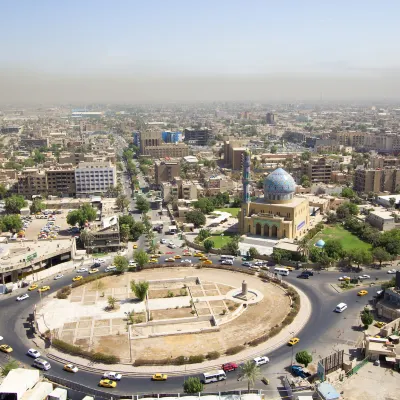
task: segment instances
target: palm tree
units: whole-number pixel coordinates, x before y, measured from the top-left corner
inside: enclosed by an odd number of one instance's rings
[[[86,248],[87,248],[94,239],[94,235],[92,231],[88,229],[84,229],[80,234],[80,239]]]
[[[248,385],[248,392],[250,392],[250,388],[255,384],[256,380],[260,377],[261,373],[259,366],[256,364],[251,360],[250,360],[246,362],[240,367],[239,375],[238,373],[240,380],[245,379],[247,379]]]
[[[304,255],[304,256],[308,257],[309,252],[310,248],[309,243],[309,239],[305,237],[304,237],[297,242],[298,247],[298,251]]]

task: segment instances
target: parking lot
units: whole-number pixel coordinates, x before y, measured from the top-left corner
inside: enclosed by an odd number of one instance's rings
[[[41,229],[45,227],[48,222],[48,218],[38,218],[34,215],[32,215],[32,222],[30,222],[28,226],[25,230],[25,238],[28,240],[37,240]],[[66,220],[66,215],[67,217],[68,211],[63,209],[61,214],[53,214],[54,218],[55,216],[54,226],[59,226],[60,228],[56,237],[70,236],[71,235],[68,231],[69,226]]]

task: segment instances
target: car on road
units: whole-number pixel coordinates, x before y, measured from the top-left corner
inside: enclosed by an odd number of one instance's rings
[[[175,255],[174,258],[176,259],[180,259],[183,257],[180,255]]]
[[[376,327],[381,328],[386,325],[386,323],[379,321],[378,321],[373,325]]]
[[[396,270],[394,269],[390,269],[392,270],[389,270],[388,269],[387,274],[396,274]]]
[[[209,264],[207,265],[213,264],[212,260],[207,259],[201,262],[204,264]]]
[[[80,268],[76,270],[76,272],[80,273],[84,272],[87,272],[88,270],[88,268]]]
[[[294,271],[296,269],[294,267],[288,266],[283,267],[287,269],[290,271]]]
[[[194,252],[194,257],[200,257],[198,258],[204,257],[204,254],[200,252],[196,252],[195,254]]]
[[[299,343],[300,339],[296,337],[294,338],[293,338],[288,341],[288,345],[291,346],[293,346]]]
[[[166,381],[168,379],[168,375],[160,373],[157,373],[153,375],[152,378],[153,381]]]
[[[176,245],[172,243],[173,244],[169,243],[171,244],[168,244],[168,248],[175,249],[176,247]]]
[[[17,301],[22,301],[29,298],[29,296],[26,292],[25,294],[21,295],[16,298]]]
[[[106,267],[105,272],[113,272],[117,270],[116,266],[112,265],[108,267]]]
[[[89,274],[93,274],[99,272],[99,269],[97,268],[92,268],[89,272]]]
[[[28,350],[27,355],[28,355],[36,359],[37,358],[39,358],[41,354],[40,353],[40,352],[32,348]]]
[[[165,259],[165,262],[175,262],[175,259],[171,257],[172,258],[169,258]]]
[[[76,276],[71,280],[74,282],[82,280],[84,278],[80,275]]]
[[[180,263],[185,263],[190,264],[193,262],[189,259],[185,259],[180,261],[182,262]]]
[[[314,276],[314,275],[313,271],[309,270],[306,270],[302,271],[302,274],[305,275]]]
[[[29,286],[28,291],[33,291],[37,289],[38,287],[38,285],[37,284],[33,284]]]
[[[44,292],[50,290],[50,286],[45,285],[47,286],[43,286],[37,290],[40,292]]]
[[[297,365],[293,365],[291,368],[291,371],[294,376],[298,376],[304,379],[305,379],[310,376],[310,373],[304,371],[302,367]]]
[[[253,362],[258,366],[263,365],[269,363],[269,358],[265,356],[259,356],[261,357],[257,357],[253,359]]]
[[[13,350],[14,349],[10,346],[6,344],[2,344],[1,346],[0,344],[0,351],[6,353],[11,353]]]
[[[64,364],[63,370],[67,371],[68,372],[75,373],[79,371],[78,367],[73,364],[66,364],[65,366]]]
[[[299,275],[298,274],[297,278],[304,279],[309,279],[309,275],[307,274],[303,274],[303,273]]]
[[[252,265],[252,263],[247,261],[244,261],[242,264],[242,266],[251,267]]]
[[[161,245],[162,244],[167,244],[167,240],[163,238],[160,240]]]
[[[108,379],[116,381],[120,381],[122,379],[122,375],[119,373],[108,371],[103,374],[103,379]]]
[[[56,280],[60,279],[65,275],[61,274],[57,274],[54,278],[54,280]]]
[[[258,272],[260,271],[260,267],[255,265],[253,265],[248,268],[253,271]]]
[[[133,249],[137,249],[138,247],[138,245],[137,244],[133,244]]]
[[[368,291],[364,290],[362,290],[358,292],[357,295],[358,296],[364,296],[368,294]]]
[[[363,279],[369,279],[372,277],[369,275],[366,274],[358,276],[358,279],[362,280]]]
[[[99,381],[99,386],[107,388],[115,388],[117,386],[117,382],[109,379],[103,379]]]
[[[350,282],[351,278],[347,276],[342,276],[337,279],[340,281],[345,281],[349,280]]]
[[[235,371],[238,367],[237,363],[229,362],[228,363],[222,364],[222,370],[225,372]]]
[[[233,263],[233,260],[222,260],[221,263],[223,265],[231,265],[232,267]]]

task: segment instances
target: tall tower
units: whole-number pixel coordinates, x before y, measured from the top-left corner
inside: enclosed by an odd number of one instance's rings
[[[246,150],[243,154],[243,175],[242,179],[243,189],[243,203],[249,203],[250,201],[250,192],[249,188],[250,180],[250,172],[251,158],[251,154],[249,150]]]

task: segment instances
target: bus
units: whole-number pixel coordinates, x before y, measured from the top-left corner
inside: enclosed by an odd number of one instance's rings
[[[274,273],[277,274],[284,276],[288,276],[289,274],[289,270],[286,268],[280,268],[278,267],[274,269]]]
[[[221,261],[228,260],[234,261],[235,260],[235,256],[229,255],[221,255],[220,258]]]
[[[215,370],[213,371],[207,372],[203,374],[203,377],[202,382],[206,384],[208,383],[222,381],[222,380],[226,380],[226,375],[224,371],[222,370]]]

